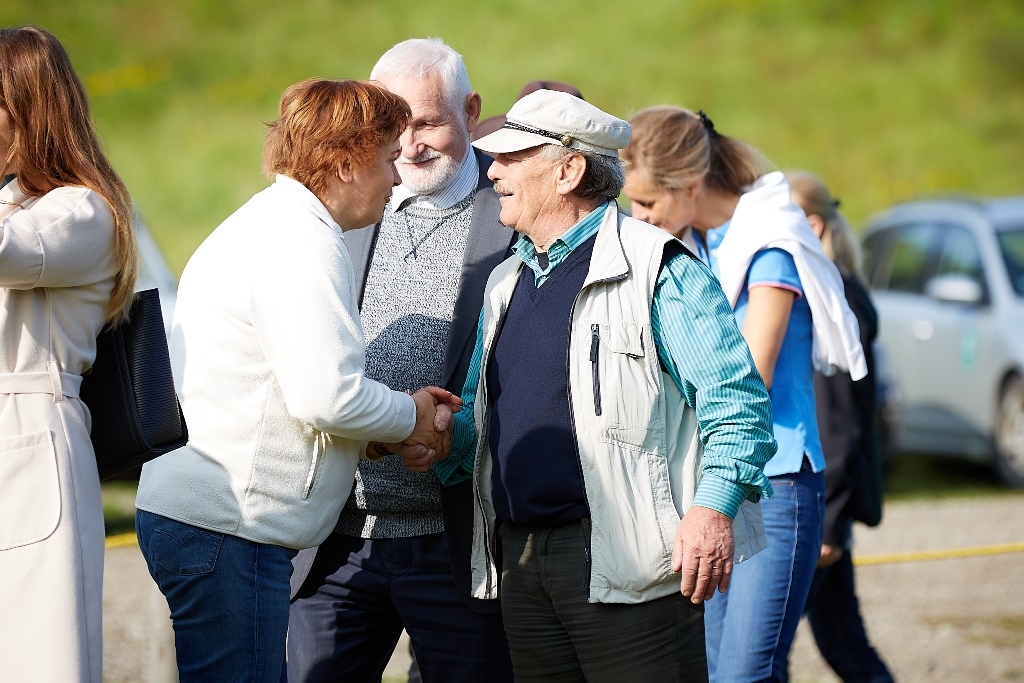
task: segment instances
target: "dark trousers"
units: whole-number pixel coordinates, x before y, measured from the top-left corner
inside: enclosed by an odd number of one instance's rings
[[[708,681],[702,605],[694,605],[679,593],[640,604],[611,604],[589,603],[586,536],[581,522],[553,529],[534,529],[504,522],[499,527],[503,564],[501,582],[502,611],[517,682],[549,681],[563,683],[576,681],[593,683],[635,681],[667,683]]]
[[[347,682],[379,682],[403,628],[408,632],[424,683],[511,681],[511,669],[500,614],[481,614],[471,611],[460,598],[452,574],[444,533],[397,539],[362,539],[334,534],[319,547],[309,575],[290,607],[287,674],[289,683]]]
[[[893,679],[888,669],[868,640],[855,591],[854,570],[850,553],[847,549],[836,563],[828,567],[819,568],[815,574],[807,604],[806,613],[819,650],[830,666],[845,683],[891,683]]]

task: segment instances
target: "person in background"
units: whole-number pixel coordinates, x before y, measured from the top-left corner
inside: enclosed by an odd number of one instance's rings
[[[813,370],[849,370],[856,379],[865,376],[866,367],[854,316],[843,297],[842,280],[798,206],[791,201],[789,188],[781,172],[767,172],[770,164],[751,146],[719,133],[707,116],[678,107],[661,106],[643,110],[631,119],[635,134],[624,155],[627,166],[626,196],[631,200],[634,217],[651,222],[693,246],[716,273],[770,396],[777,452],[765,468],[775,495],[761,503],[769,548],[736,567],[730,591],[707,606],[705,618],[710,680],[724,682],[781,680],[820,552],[824,506],[824,458],[818,434],[813,387]]]
[[[585,99],[579,89],[568,83],[555,81],[533,80],[524,85],[516,98],[516,102],[529,94],[541,89],[564,92],[568,93],[581,100]],[[499,115],[480,120],[473,132],[472,137],[474,141],[501,129],[504,125],[507,118],[503,115]]]
[[[851,550],[853,520],[859,519],[874,526],[881,518],[882,466],[877,435],[876,381],[873,345],[878,329],[878,316],[859,274],[859,249],[855,238],[835,199],[820,177],[805,171],[794,170],[784,172],[794,200],[805,212],[812,229],[821,240],[824,253],[833,260],[841,274],[848,303],[857,318],[868,374],[855,383],[847,372],[828,377],[815,372],[815,392],[819,430],[826,462],[826,501],[823,545],[805,610],[819,650],[830,666],[845,683],[891,683],[893,677],[868,639],[856,595]]]
[[[101,149],[90,116],[86,94],[66,52],[56,37],[38,27],[26,26],[0,30],[0,310],[0,615],[0,681],[102,681],[101,617],[104,529],[99,479],[91,440],[89,411],[78,396],[83,374],[89,371],[96,355],[96,337],[104,326],[124,321],[132,300],[138,262],[129,193]]]
[[[630,125],[569,94],[539,89],[512,105],[503,128],[473,143],[496,157],[488,173],[501,200],[501,221],[521,234],[513,255],[490,274],[480,323],[449,459],[432,465],[447,485],[471,479],[476,493],[472,565],[475,596],[500,600],[517,681],[702,681],[707,677],[703,619],[704,601],[729,587],[734,559],[745,559],[765,546],[756,500],[772,493],[761,467],[774,454],[768,396],[720,288],[708,268],[672,236],[620,213],[615,202],[624,181],[617,152],[629,142]]]
[[[469,146],[481,107],[480,95],[472,90],[462,56],[438,39],[410,39],[393,46],[376,63],[370,76],[409,102],[413,114],[401,137],[401,151],[396,164],[402,182],[377,225],[345,234],[353,261],[367,346],[367,376],[398,391],[430,383],[459,391],[466,374],[487,274],[508,255],[514,233],[498,221],[500,205],[486,174],[491,159]],[[409,634],[415,666],[410,678],[443,683],[511,681],[511,666],[498,603],[471,598],[469,557],[472,528],[472,491],[469,483],[443,489],[434,472],[411,473],[398,455],[386,455],[377,461],[359,463],[354,488],[332,534],[317,548],[301,552],[295,559],[288,652],[288,676],[291,683],[340,680],[379,681],[404,627]]]
[[[449,410],[460,402],[447,391],[433,387],[408,395],[365,377],[365,341],[360,323],[352,263],[341,233],[379,221],[398,179],[394,163],[411,112],[404,100],[375,83],[311,79],[289,87],[282,96],[279,119],[270,124],[264,147],[264,172],[275,180],[222,223],[192,255],[181,277],[169,344],[176,387],[189,428],[189,444],[144,465],[136,500],[139,543],[151,574],[170,606],[180,681],[280,681],[284,664],[292,560],[298,549],[315,546],[328,537],[351,487],[358,460],[370,440],[396,444],[408,439],[442,457],[447,450]]]

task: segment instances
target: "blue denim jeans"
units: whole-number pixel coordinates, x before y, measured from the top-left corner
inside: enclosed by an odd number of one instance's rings
[[[787,658],[800,620],[819,556],[822,539],[825,491],[823,473],[813,473],[806,459],[800,473],[769,477],[775,495],[761,502],[768,547],[747,561],[735,565],[730,586],[726,593],[718,593],[704,606],[709,673],[711,683],[741,683],[785,680]]]
[[[180,683],[204,681],[244,681],[254,683],[278,683],[282,678],[289,607],[289,583],[292,569],[291,560],[298,551],[278,546],[253,542],[227,534],[214,532],[139,510],[136,516],[137,536],[151,575],[169,604],[175,636],[176,657]]]

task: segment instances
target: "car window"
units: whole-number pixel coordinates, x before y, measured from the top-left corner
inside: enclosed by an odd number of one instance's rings
[[[1015,229],[1011,230],[1004,230],[997,232],[998,241],[1012,286],[1018,295],[1024,296],[1024,229]]]
[[[935,273],[935,276],[953,274],[968,276],[984,286],[985,280],[979,248],[973,235],[965,227],[951,226],[946,229]]]
[[[862,246],[862,270],[867,281],[871,286],[875,286],[875,274],[878,264],[879,259],[884,252],[884,247],[886,243],[893,234],[893,230],[879,230],[868,235],[864,240]]]
[[[878,263],[872,275],[872,286],[879,289],[917,293],[922,292],[931,256],[936,249],[939,232],[938,226],[926,224],[911,224],[899,228],[895,238],[886,245],[885,253],[879,255]]]

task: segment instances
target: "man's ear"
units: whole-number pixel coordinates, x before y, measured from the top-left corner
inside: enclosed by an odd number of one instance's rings
[[[465,115],[467,132],[472,133],[475,129],[479,120],[482,104],[481,96],[477,92],[473,92],[466,97],[464,111]]]
[[[340,180],[345,183],[351,183],[353,180],[353,164],[351,158],[347,156],[343,156],[337,163],[337,175]]]
[[[556,185],[556,189],[559,194],[567,195],[576,189],[582,181],[586,168],[587,162],[584,156],[578,153],[570,153],[563,158],[559,164],[556,171],[557,175]]]

